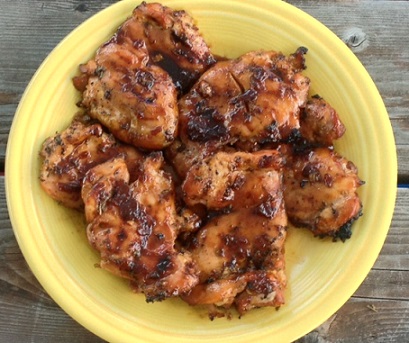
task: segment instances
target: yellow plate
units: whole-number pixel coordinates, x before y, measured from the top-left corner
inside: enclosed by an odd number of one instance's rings
[[[102,11],[77,28],[56,47],[39,69],[25,92],[15,116],[9,140],[6,163],[6,188],[10,216],[19,245],[30,267],[45,289],[66,312],[91,331],[109,341],[128,342],[200,342],[204,341],[241,342],[292,341],[313,330],[341,307],[363,281],[378,256],[391,222],[396,194],[397,166],[394,138],[386,110],[373,81],[355,56],[330,30],[302,11],[281,1],[185,0],[168,0],[163,3],[177,9],[186,9],[195,18],[200,29],[216,54],[234,57],[250,50],[263,48],[292,53],[300,46],[308,47],[306,74],[312,79],[312,93],[318,93],[329,101],[339,112],[347,128],[347,133],[336,146],[341,153],[357,164],[361,178],[367,182],[360,190],[365,214],[354,225],[352,238],[344,244],[316,239],[302,230],[290,230],[289,239],[286,245],[289,283],[286,295],[287,303],[279,311],[269,308],[254,310],[240,319],[219,319],[212,322],[201,312],[176,299],[148,305],[143,296],[132,293],[126,282],[94,267],[99,258],[87,244],[82,216],[58,205],[43,192],[39,185],[39,150],[44,139],[67,126],[77,109],[75,104],[79,97],[70,80],[77,72],[77,66],[92,56],[96,48],[110,36],[139,2],[124,0]]]

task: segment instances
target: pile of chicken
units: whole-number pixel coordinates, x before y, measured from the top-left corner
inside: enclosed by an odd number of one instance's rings
[[[148,302],[160,301],[170,297],[179,297],[191,305],[208,305],[211,317],[223,314],[225,309],[236,308],[240,315],[253,308],[267,306],[278,307],[283,304],[286,285],[284,247],[288,225],[309,228],[315,236],[345,240],[351,236],[351,223],[361,215],[362,206],[356,191],[363,182],[358,178],[356,166],[333,149],[333,142],[344,134],[345,129],[334,109],[322,97],[309,95],[310,79],[303,74],[307,49],[299,48],[289,56],[273,51],[253,51],[234,59],[222,59],[214,57],[189,14],[156,4],[141,3],[110,40],[99,48],[94,58],[80,66],[80,75],[74,78],[74,86],[82,93],[81,112],[67,129],[47,139],[42,146],[41,185],[48,194],[62,204],[85,212],[88,242],[100,253],[102,268],[129,280],[136,291],[144,293]]]

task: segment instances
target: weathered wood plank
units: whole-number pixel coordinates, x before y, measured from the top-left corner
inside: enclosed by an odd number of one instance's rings
[[[15,239],[7,211],[4,184],[4,177],[0,176],[0,342],[55,342],[58,336],[58,342],[85,342],[89,343],[104,342],[77,323],[62,310],[49,296],[38,282],[27,265]]]
[[[346,343],[369,342],[373,343],[390,342],[407,342],[409,338],[409,303],[402,301],[393,301],[375,300],[352,298],[335,314],[331,318],[318,328],[295,342],[300,343]]]
[[[409,51],[402,47],[409,46],[409,20],[407,15],[409,8],[409,1],[394,1],[392,7],[389,1],[316,1],[292,0],[288,2],[306,11],[325,24],[350,45],[375,81],[384,100],[390,116],[396,139],[399,163],[400,182],[409,182],[409,119],[407,112],[409,105],[409,82],[407,76],[409,72]],[[98,1],[94,0],[85,2],[78,0],[62,1],[46,1],[32,0],[28,7],[27,2],[0,0],[0,32],[7,33],[0,35],[0,97],[0,167],[4,164],[5,152],[8,133],[18,102],[25,88],[35,71],[46,56],[59,41],[75,27],[99,10],[116,1],[110,0]],[[336,11],[332,10],[336,5]]]
[[[408,189],[399,189],[397,199],[396,205],[390,229],[384,245],[381,251],[380,256],[374,266],[374,269],[379,269],[409,272],[409,231],[408,227],[409,219],[408,213],[409,205],[409,193]]]

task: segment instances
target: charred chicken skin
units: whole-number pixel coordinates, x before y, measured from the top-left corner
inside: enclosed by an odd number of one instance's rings
[[[192,18],[184,10],[174,10],[156,3],[143,3],[134,10],[131,19],[125,22],[121,29],[121,34],[129,38],[133,41],[143,40],[145,42],[151,61],[165,70],[171,76],[176,87],[179,93],[182,94],[188,90],[204,71],[216,61],[211,52],[207,44],[201,35]]]
[[[287,155],[287,161],[284,171],[284,196],[287,214],[290,221],[294,225],[308,228],[317,236],[329,236],[335,239],[339,238],[343,241],[351,236],[351,224],[362,214],[362,205],[357,190],[363,183],[357,175],[357,169],[353,163],[340,155],[331,148],[317,148],[299,153]]]
[[[175,241],[179,231],[178,224],[185,222],[178,217],[176,211],[173,182],[163,170],[163,159],[161,153],[154,153],[146,157],[140,167],[138,178],[133,183],[129,182],[130,178],[125,161],[121,158],[110,160],[91,169],[87,172],[82,190],[82,195],[85,205],[86,218],[88,223],[87,232],[89,242],[101,255],[101,267],[117,275],[131,280],[136,290],[145,294],[147,301],[160,301],[169,297],[177,296],[190,290],[198,281],[198,275],[189,252],[183,253],[175,250]]]
[[[299,116],[300,108],[306,105],[310,80],[301,73],[304,68],[304,60],[305,48],[300,48],[288,58],[281,53],[271,51],[267,52],[262,51],[250,52],[234,60],[221,61],[205,72],[189,92],[179,101],[180,117],[180,135],[182,142],[192,141],[201,143],[212,141],[220,145],[227,144],[236,145],[247,150],[253,149],[255,145],[264,143],[284,141],[290,137],[293,132],[299,130]]]
[[[113,136],[104,132],[102,126],[97,123],[93,123],[83,117],[76,117],[69,127],[60,133],[46,139],[42,146],[40,154],[43,159],[41,164],[40,177],[41,185],[45,192],[58,202],[67,207],[77,209],[83,209],[83,202],[81,196],[82,181],[87,171],[93,167],[116,156],[123,156],[129,167],[132,172],[142,156],[135,148],[118,143]]]
[[[189,247],[199,271],[200,283],[190,291],[181,297],[191,305],[208,305],[217,308],[229,308],[233,306],[242,314],[254,307],[271,306],[281,306],[284,302],[283,292],[286,282],[284,271],[283,247],[286,235],[287,221],[282,193],[281,176],[281,161],[276,151],[261,151],[256,153],[237,152],[233,154],[217,153],[191,169],[183,185],[186,203],[192,205],[200,203],[210,210],[220,210],[228,208],[227,213],[213,217],[192,239]]]

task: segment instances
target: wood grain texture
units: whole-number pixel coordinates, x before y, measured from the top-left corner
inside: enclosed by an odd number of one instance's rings
[[[0,208],[0,342],[104,342],[72,319],[48,296],[29,269],[21,253],[13,233],[6,206],[3,171],[7,138],[15,111],[28,82],[49,52],[73,29],[93,14],[117,1],[100,0],[44,0],[16,1],[0,0]],[[287,1],[318,19],[339,36],[355,53],[373,78],[386,105],[394,131],[397,147],[400,183],[409,183],[409,1],[346,1],[334,0],[318,1],[292,0]],[[297,341],[297,343],[392,342],[409,342],[409,188],[400,188],[398,192],[397,202],[391,227],[385,243],[377,261],[366,279],[348,302],[322,325]]]

